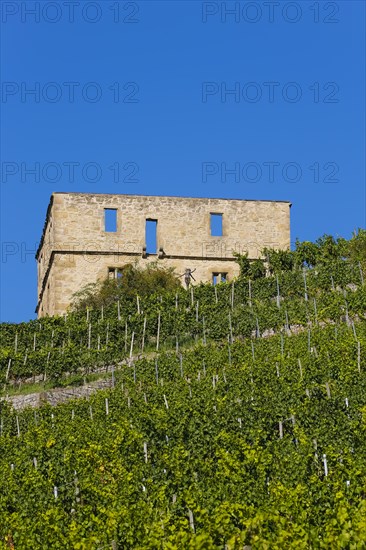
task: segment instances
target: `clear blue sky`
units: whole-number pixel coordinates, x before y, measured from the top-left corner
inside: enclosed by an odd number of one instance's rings
[[[292,200],[291,237],[310,241],[325,233],[350,237],[354,229],[365,226],[365,3],[361,1],[317,2],[238,2],[163,1],[113,2],[59,2],[2,2],[2,121],[1,238],[2,243],[1,282],[1,321],[24,321],[33,318],[37,299],[35,250],[40,239],[51,192],[56,191],[126,193]]]

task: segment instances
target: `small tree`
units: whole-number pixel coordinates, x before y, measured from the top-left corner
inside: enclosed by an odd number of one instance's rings
[[[141,297],[164,291],[175,290],[181,287],[181,282],[174,273],[174,269],[160,267],[157,262],[149,264],[146,268],[141,268],[136,265],[128,264],[122,268],[121,276],[116,279],[110,279],[100,280],[95,283],[90,283],[73,295],[72,309],[79,310],[88,308],[97,308],[108,306],[120,299],[134,299],[137,295]]]

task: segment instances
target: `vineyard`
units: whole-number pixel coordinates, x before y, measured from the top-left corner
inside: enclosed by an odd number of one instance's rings
[[[46,383],[58,386],[72,380],[81,384],[85,376],[98,372],[112,379],[112,388],[65,404],[16,411],[3,399],[0,403],[0,543],[4,549],[130,549],[238,549],[331,548],[366,549],[366,293],[364,261],[340,258],[299,269],[276,269],[268,277],[244,278],[214,286],[204,285],[154,295],[121,299],[103,308],[71,312],[61,317],[46,318],[17,325],[3,324],[0,375],[2,397],[32,381],[38,383],[41,392]]]

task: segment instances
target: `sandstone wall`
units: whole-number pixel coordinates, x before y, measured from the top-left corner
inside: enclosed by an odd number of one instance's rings
[[[135,261],[142,266],[158,259],[157,254],[142,258],[143,248],[145,244],[145,229],[146,219],[157,219],[157,245],[163,249],[165,257],[157,260],[167,267],[175,267],[177,274],[183,273],[185,268],[197,269],[194,275],[197,281],[212,281],[212,272],[227,273],[229,279],[239,274],[238,266],[233,260],[233,251],[248,252],[249,258],[257,258],[264,246],[286,249],[290,246],[290,204],[286,202],[255,201],[126,195],[102,195],[75,193],[54,193],[43,242],[39,257],[39,316],[59,314],[67,310],[72,294],[88,283],[107,276],[109,267],[119,267]],[[104,208],[117,209],[117,232],[105,232],[104,223]],[[223,222],[223,235],[219,237],[210,236],[210,213],[221,213]]]

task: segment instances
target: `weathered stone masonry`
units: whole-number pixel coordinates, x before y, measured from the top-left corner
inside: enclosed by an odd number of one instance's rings
[[[162,266],[175,268],[177,274],[182,274],[186,268],[195,269],[194,276],[197,282],[218,280],[238,276],[239,268],[233,256],[233,251],[248,252],[249,258],[257,258],[264,246],[286,249],[290,247],[290,203],[286,201],[261,201],[106,194],[54,193],[49,203],[43,234],[36,256],[38,263],[38,302],[36,310],[39,316],[63,314],[72,301],[72,295],[86,284],[104,278],[118,275],[118,268],[135,261],[142,266],[157,260]],[[156,235],[157,249],[150,253],[146,248],[146,220],[156,220]],[[211,222],[213,214],[220,214],[214,217],[223,223],[221,236],[212,236]],[[105,221],[106,209],[114,211],[109,213],[116,219],[115,231],[106,231]]]

